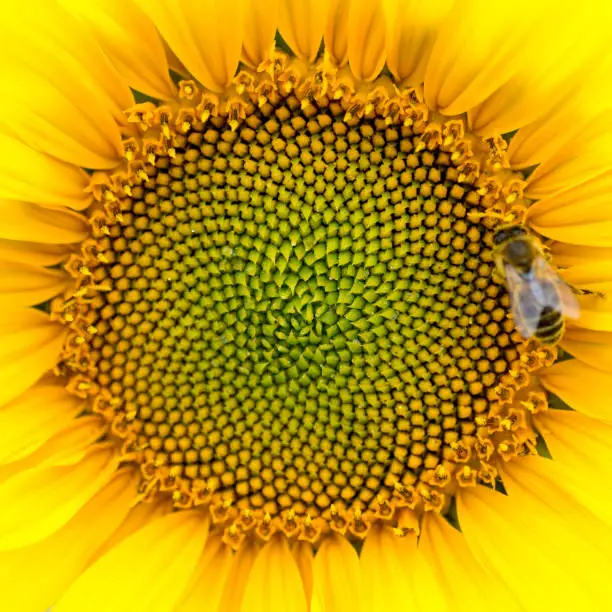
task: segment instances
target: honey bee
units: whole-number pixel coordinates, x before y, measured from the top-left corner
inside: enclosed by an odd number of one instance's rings
[[[505,280],[510,298],[511,310],[516,328],[524,338],[535,337],[544,344],[553,345],[561,339],[565,328],[565,317],[576,319],[579,315],[579,306],[575,294],[561,279],[547,262],[539,245],[523,226],[515,224],[501,226],[496,232],[494,238],[494,253],[497,269]]]

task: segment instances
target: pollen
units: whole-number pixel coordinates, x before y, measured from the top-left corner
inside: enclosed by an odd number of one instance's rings
[[[495,220],[521,209],[517,178],[504,168],[504,142],[473,138],[460,120],[432,117],[413,90],[398,91],[382,80],[359,92],[320,65],[307,73],[280,55],[265,73],[239,73],[233,97],[222,99],[200,91],[194,82],[180,83],[180,97],[164,106],[140,105],[127,114],[138,133],[125,141],[125,166],[91,180],[98,203],[91,214],[92,236],[66,266],[77,282],[75,292],[53,303],[53,314],[71,329],[60,370],[72,391],[92,397],[92,410],[106,417],[110,437],[122,446],[123,460],[141,465],[141,499],[168,494],[178,509],[205,505],[231,545],[238,547],[249,533],[266,540],[275,532],[314,542],[329,529],[362,539],[376,520],[393,521],[397,532],[404,532],[405,512],[447,511],[457,487],[496,482],[496,462],[528,450],[534,435],[530,415],[545,408],[546,398],[532,391],[532,374],[543,360],[538,343],[523,341],[515,331],[503,282],[496,277],[492,251]]]

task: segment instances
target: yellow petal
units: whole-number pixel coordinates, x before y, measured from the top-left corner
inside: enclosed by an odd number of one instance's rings
[[[525,0],[503,1],[492,4],[486,0],[473,0],[469,2],[456,2],[441,27],[428,64],[424,81],[426,102],[433,109],[451,115],[465,112],[482,102],[497,90],[530,61],[534,65],[534,51],[540,41],[533,40],[530,45],[525,44],[536,32],[537,23],[541,26],[542,16],[551,4],[548,0],[535,3]],[[478,30],[478,36],[474,35],[475,23]]]
[[[440,28],[453,4],[453,0],[384,0],[384,4],[387,27],[386,46],[387,65],[392,74],[400,84],[414,87],[419,86],[423,83],[428,62]]]
[[[10,47],[13,41],[10,36],[20,37],[29,45],[41,45],[33,47],[31,53],[25,51],[21,55],[28,65],[33,65],[41,59],[37,52],[50,53],[55,52],[64,67],[76,70],[98,96],[101,102],[117,117],[133,104],[133,99],[129,90],[121,80],[102,50],[93,40],[88,31],[82,27],[81,23],[57,3],[46,0],[31,0],[28,6],[14,4],[7,8],[4,15],[7,19],[5,26],[12,27],[0,44]],[[53,64],[49,63],[52,58],[46,58],[45,73],[47,74]]]
[[[105,421],[99,415],[89,415],[71,420],[58,432],[37,448],[33,449],[21,458],[0,466],[0,482],[4,481],[15,475],[29,470],[65,466],[72,466],[82,461],[92,445],[99,440],[106,431]]]
[[[363,610],[389,610],[412,609],[416,606],[409,568],[415,560],[401,557],[399,544],[400,538],[394,534],[390,527],[377,526],[372,528],[366,539],[360,555],[362,586]],[[416,553],[416,549],[412,553],[413,558]]]
[[[337,534],[332,533],[321,544],[316,554],[314,564],[313,601],[318,606],[321,612],[355,612],[356,604],[361,601],[361,577],[359,563],[359,559],[355,550],[345,538]]]
[[[279,11],[279,30],[282,36],[296,56],[311,63],[316,59],[327,23],[328,11],[328,0],[301,0],[297,2],[290,0],[280,0]]]
[[[21,263],[14,263],[0,260],[0,303],[10,303],[11,308],[37,305],[47,301],[55,296],[68,287],[71,281],[67,273],[61,270],[53,270]]]
[[[574,245],[561,242],[555,242],[549,247],[554,261],[557,266],[565,267],[600,261],[608,261],[612,266],[612,248],[598,247],[586,247],[582,245]]]
[[[36,385],[14,400],[0,408],[0,463],[14,462],[30,454],[42,446],[45,442],[64,429],[83,410],[83,401],[71,395],[60,385],[43,382]]]
[[[48,466],[66,466],[75,464],[83,459],[92,445],[107,433],[107,424],[100,415],[92,414],[86,414],[74,420],[65,428],[52,438],[34,453],[26,459],[30,462],[36,461],[37,467]]]
[[[0,516],[0,550],[4,550],[23,547],[46,538],[71,519],[86,502],[102,487],[106,484],[117,466],[115,444],[106,444],[92,447],[78,464],[36,468],[17,474],[0,484],[0,499],[4,509]]]
[[[602,61],[592,62],[590,69],[584,70],[579,88],[567,96],[553,109],[535,121],[519,130],[512,138],[508,148],[508,156],[512,167],[521,168],[548,161],[557,152],[571,143],[576,146],[582,137],[583,130],[594,122],[599,122],[610,109],[612,104],[611,85],[608,77],[612,68],[612,59],[603,55]]]
[[[129,509],[129,503],[135,494],[138,475],[133,469],[123,469],[114,474],[109,483],[85,504],[73,518],[50,537],[30,546],[14,550],[0,552],[0,609],[15,612],[47,611],[85,568],[90,558],[119,525]],[[33,589],[33,576],[36,582]]]
[[[582,468],[585,476],[589,473],[608,475],[608,482],[612,474],[612,425],[578,412],[563,410],[550,410],[537,414],[535,418],[538,429],[544,437],[547,446],[555,463],[559,463],[565,466],[574,466]],[[600,483],[605,485],[607,481]]]
[[[231,2],[224,0],[209,0],[205,2],[194,0],[180,0],[173,2],[166,0],[135,0],[138,5],[152,20],[170,47],[189,71],[205,86],[214,91],[223,92],[231,83],[239,63],[241,53],[246,13],[246,0],[235,0]]]
[[[77,242],[83,240],[88,232],[88,226],[84,217],[71,211],[46,209],[32,204],[15,200],[0,200],[0,216],[2,220],[0,227],[0,237],[11,240],[28,241],[55,244],[64,244]]]
[[[560,345],[563,349],[580,361],[588,365],[598,369],[607,371],[612,373],[612,332],[605,332],[589,330],[576,327],[571,327],[566,330]]]
[[[48,314],[32,309],[4,313],[0,320],[0,406],[23,393],[37,381],[43,374],[56,365],[66,333],[63,325],[49,321]]]
[[[573,287],[599,292],[606,292],[612,290],[612,267],[608,261],[596,261],[580,265],[576,265],[561,271],[560,275],[566,283]]]
[[[512,600],[507,590],[502,583],[493,576],[487,575],[471,553],[461,532],[452,527],[438,513],[428,512],[423,517],[419,542],[419,550],[432,568],[439,584],[439,590],[443,592],[450,610],[468,609],[473,610],[484,610],[497,609],[508,612],[521,610]]]
[[[150,523],[172,512],[173,508],[171,499],[155,498],[148,502],[141,502],[135,504],[136,495],[135,492],[129,502],[129,511],[123,521],[111,535],[106,539],[104,543],[88,561],[88,565],[92,564],[111,550],[124,540]]]
[[[482,565],[507,586],[519,603],[528,610],[606,609],[609,602],[606,592],[607,584],[602,579],[610,564],[598,550],[572,532],[571,526],[544,502],[533,496],[515,494],[507,496],[482,486],[460,490],[457,501],[459,521],[468,545]],[[597,568],[595,560],[602,565]]]
[[[607,52],[607,25],[609,21],[598,5],[574,6],[565,11],[555,11],[555,3],[541,2],[529,5],[530,12],[544,11],[537,16],[529,38],[517,46],[515,57],[509,59],[510,71],[508,80],[485,100],[470,112],[470,123],[473,130],[485,137],[506,132],[528,124],[547,114],[570,95],[574,95],[577,88],[584,82],[586,75],[592,71],[594,61],[601,54]]]
[[[554,153],[550,158],[536,168],[528,179],[528,186],[526,192],[529,197],[538,198],[548,197],[590,181],[597,185],[596,179],[605,180],[604,175],[612,170],[612,162],[609,155],[610,147],[612,143],[612,111],[609,111],[606,115],[581,130],[576,137]]]
[[[610,481],[610,473],[597,470],[590,465],[578,464],[568,464],[557,461],[552,461],[545,467],[549,477],[553,481],[569,495],[571,499],[585,508],[610,528],[612,527],[612,490],[607,486]],[[596,522],[591,519],[590,524]],[[609,545],[609,538],[605,545]]]
[[[608,172],[555,195],[545,197],[531,206],[528,211],[529,224],[543,228],[546,232],[565,233],[571,237],[573,232],[575,237],[572,243],[599,246],[590,242],[579,242],[583,237],[588,239],[588,234],[583,228],[596,228],[599,223],[604,227],[612,221],[612,214],[606,205],[609,192],[612,187],[612,172]],[[541,197],[536,193],[532,197]]]
[[[555,521],[583,541],[588,543],[605,554],[610,550],[612,539],[612,532],[607,525],[600,522],[592,512],[571,496],[555,479],[551,469],[556,462],[545,458],[536,456],[518,457],[504,465],[503,482],[509,496],[526,508],[537,507],[541,504],[546,504],[548,512],[552,512]]]
[[[522,127],[513,135],[508,147],[508,158],[512,168],[521,169],[541,163],[551,157],[562,148],[580,131],[580,125],[576,122],[571,109],[566,100],[573,100],[573,96],[567,96],[565,100],[557,107],[529,124]]]
[[[567,225],[554,225],[547,220],[543,224],[535,219],[529,223],[530,227],[539,233],[552,239],[578,245],[585,245],[593,247],[608,247],[612,245],[612,221],[598,221],[581,223],[577,217],[575,224]]]
[[[233,554],[230,548],[224,543],[219,535],[209,537],[206,546],[190,583],[185,590],[183,598],[176,608],[176,612],[201,612],[204,606],[212,612],[218,609],[231,567]]]
[[[437,39],[425,77],[425,97],[430,107],[452,116],[468,111],[472,130],[485,137],[509,131],[527,124],[548,112],[580,83],[593,58],[603,46],[605,37],[602,26],[597,27],[596,6],[581,7],[556,12],[554,3],[547,0],[535,3],[524,0],[503,1],[492,4],[483,0],[474,0],[468,3],[456,3]],[[474,24],[478,24],[478,36],[474,36]]]
[[[400,537],[387,530],[381,535],[375,528],[367,537],[361,555],[366,554],[365,561],[361,558],[361,581],[362,585],[361,598],[364,605],[360,608],[365,612],[380,607],[374,603],[379,596],[386,602],[394,602],[402,593],[405,597],[404,604],[399,608],[409,610],[445,612],[452,612],[447,603],[444,592],[445,587],[439,583],[433,568],[417,546],[417,532],[411,531]],[[380,575],[380,569],[375,570],[375,562],[378,558],[388,572],[392,572],[386,594],[382,594],[387,580],[387,573]],[[400,571],[404,574],[404,585],[402,587]],[[395,609],[394,605],[388,608],[384,605],[384,609]],[[366,546],[370,546],[370,552],[366,553]],[[369,538],[373,538],[373,542],[368,543]],[[320,605],[319,610],[327,610]]]
[[[255,544],[253,540],[247,540],[239,549],[233,558],[226,581],[220,603],[214,612],[240,612],[242,600],[244,595],[247,581],[251,570],[259,551],[259,547]]]
[[[608,421],[612,421],[612,404],[607,398],[612,397],[612,374],[589,366],[578,360],[570,360],[558,363],[540,373],[541,384],[549,391],[556,395],[572,408],[586,415]]]
[[[34,266],[54,266],[66,260],[73,251],[71,249],[69,245],[42,244],[40,243],[0,239],[0,261],[11,261],[16,263],[27,264]]]
[[[348,34],[348,57],[351,70],[356,77],[364,81],[372,81],[378,76],[385,64],[386,28],[385,18],[381,0],[351,0],[349,13]]]
[[[86,3],[79,0],[61,0],[62,4],[70,11],[82,19],[113,65],[129,86],[148,95],[160,99],[168,99],[175,95],[176,89],[170,77],[164,49],[159,35],[152,23],[136,5],[132,0],[92,0]]]
[[[346,65],[348,61],[348,25],[351,0],[330,0],[327,21],[324,33],[324,42],[326,51],[333,64],[338,67],[342,67]]]
[[[430,564],[418,547],[412,555],[412,561],[407,561],[412,582],[415,599],[415,610],[426,611],[431,609],[441,612],[454,612],[454,609],[448,605],[445,592],[446,586],[440,584],[439,578],[435,572],[435,567]],[[404,558],[409,559],[406,555]]]
[[[304,587],[307,602],[310,603],[312,595],[313,579],[313,573],[314,553],[312,545],[308,542],[297,541],[294,546],[292,552],[298,567]]]
[[[610,475],[590,469],[577,469],[577,465],[566,465],[558,461],[535,457],[527,457],[518,461],[512,461],[508,466],[510,475],[504,478],[506,488],[510,487],[509,494],[518,487],[523,487],[529,494],[536,495],[561,516],[557,518],[567,522],[573,532],[596,548],[606,553],[610,550],[612,533],[610,526],[612,522],[612,508],[608,505],[612,499],[612,492],[604,483],[610,482],[604,478]]]
[[[578,297],[580,305],[580,316],[576,324],[578,327],[599,331],[612,331],[612,300],[596,296],[587,295]]]
[[[88,184],[87,174],[80,169],[34,150],[19,140],[0,132],[0,201],[8,200],[24,200],[45,206],[58,207],[68,207],[79,210],[87,209],[92,198],[84,191]]]
[[[72,88],[69,79],[63,89],[59,89],[44,76],[23,65],[12,62],[4,67],[0,83],[0,94],[3,99],[3,116],[11,116],[11,124],[6,123],[0,117],[0,129],[9,134],[20,138],[32,148],[77,166],[96,169],[112,168],[118,165],[122,152],[120,129],[111,115],[97,105],[89,106],[88,97],[83,83]]]
[[[307,612],[306,597],[298,567],[291,553],[286,537],[282,535],[278,535],[270,540],[259,553],[249,574],[240,612]]]
[[[82,612],[86,610],[106,610],[116,612],[173,612],[185,587],[189,581],[204,547],[208,533],[209,523],[207,515],[199,511],[183,511],[167,515],[149,524],[120,543],[90,567],[72,584],[54,607],[54,612]]]
[[[166,60],[170,69],[182,77],[192,77],[187,69],[168,45],[165,39],[162,39],[162,44],[164,49]]]
[[[594,5],[573,7],[566,11],[550,12],[550,8],[541,18],[537,29],[518,51],[522,59],[512,58],[510,63],[519,62],[519,69],[501,87],[468,114],[472,130],[485,137],[507,132],[526,125],[549,113],[562,101],[573,94],[585,79],[585,75],[591,72],[594,60],[602,52],[606,52],[602,46],[608,44],[602,35],[601,21],[606,21]],[[547,5],[546,1],[530,7]]]
[[[124,110],[133,104],[133,97],[99,47],[79,21],[56,3],[34,0],[34,6],[14,3],[5,10],[0,47],[3,57],[3,70],[0,79],[0,90],[3,100],[3,111],[0,126],[33,147],[78,166],[90,168],[110,168],[118,164],[122,151],[121,138],[118,122]]]
[[[612,425],[604,423],[573,411],[557,410],[549,410],[536,415],[536,426],[542,435],[553,458],[552,465],[547,464],[546,468],[555,482],[607,524],[612,526],[612,489],[608,486],[612,476]]]
[[[274,47],[275,35],[278,22],[279,0],[247,0],[244,39],[242,45],[242,61],[247,65],[256,69],[262,62],[268,59]]]

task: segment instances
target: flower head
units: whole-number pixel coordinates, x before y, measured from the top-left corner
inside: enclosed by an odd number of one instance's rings
[[[0,603],[9,610],[145,610],[316,611],[479,608],[556,610],[579,605],[607,609],[609,560],[611,412],[601,400],[610,389],[610,233],[604,200],[610,180],[608,59],[605,32],[612,16],[590,3],[560,15],[551,2],[418,2],[343,0],[201,2],[39,0],[33,10],[11,7],[0,43],[7,59],[0,76],[4,107],[0,119],[0,312]],[[530,247],[525,270],[500,256],[500,245],[521,236]],[[580,307],[579,318],[564,318],[561,278]],[[22,589],[33,574],[39,587]]]

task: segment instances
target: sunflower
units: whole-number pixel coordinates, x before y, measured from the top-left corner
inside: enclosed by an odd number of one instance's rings
[[[172,612],[336,612],[404,610],[606,610],[611,608],[612,492],[612,303],[606,294],[612,284],[612,155],[612,101],[609,48],[610,8],[591,0],[567,11],[551,1],[448,0],[37,0],[3,7],[0,83],[0,608],[12,612]],[[567,322],[559,344],[520,336],[505,281],[496,271],[496,230],[508,222],[525,227],[538,250],[578,296],[580,317]]]

